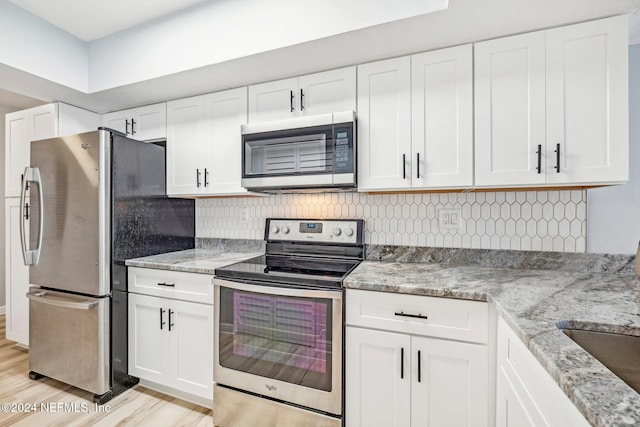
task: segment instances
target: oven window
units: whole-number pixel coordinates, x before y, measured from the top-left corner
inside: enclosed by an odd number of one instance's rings
[[[320,390],[331,391],[332,363],[332,299],[279,296],[230,289],[222,286],[220,290],[219,364],[224,367]]]

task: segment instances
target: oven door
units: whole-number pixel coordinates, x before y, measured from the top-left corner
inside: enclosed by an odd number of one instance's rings
[[[214,376],[216,383],[336,415],[342,415],[342,366],[343,360],[342,291],[313,290],[241,283],[214,278],[215,306],[215,348]]]

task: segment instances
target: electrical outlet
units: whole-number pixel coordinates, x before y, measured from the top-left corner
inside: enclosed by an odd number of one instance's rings
[[[439,215],[439,229],[461,229],[461,210],[457,209],[442,209],[438,211]]]
[[[241,223],[246,224],[248,220],[249,214],[249,208],[247,207],[243,207],[241,208],[240,209],[240,219]]]

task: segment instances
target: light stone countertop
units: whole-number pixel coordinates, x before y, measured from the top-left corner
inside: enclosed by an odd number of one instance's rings
[[[213,275],[216,268],[224,266],[238,262],[263,254],[263,252],[244,252],[215,249],[191,249],[182,251],[161,254],[127,260],[125,264],[130,267],[138,267],[206,274]]]
[[[554,270],[534,270],[472,266],[452,266],[439,264],[364,261],[344,280],[346,288],[485,301],[494,304],[498,312],[513,329],[589,422],[595,426],[640,426],[640,395],[559,330],[557,326],[640,336],[640,280],[634,275],[565,272]]]
[[[557,326],[572,328],[621,333],[640,336],[640,279],[633,275],[611,273],[617,271],[630,272],[628,257],[594,256],[595,260],[572,257],[559,263],[556,254],[525,254],[533,259],[516,260],[505,264],[505,259],[524,256],[519,253],[484,254],[492,259],[481,261],[486,265],[461,265],[469,262],[478,263],[477,257],[483,255],[482,251],[463,252],[435,250],[406,252],[394,247],[371,247],[368,259],[383,259],[387,257],[405,262],[364,261],[345,280],[345,288],[486,301],[495,305],[498,313],[512,328],[590,423],[595,426],[640,426],[640,395],[633,390],[559,330]],[[128,260],[126,266],[210,274],[217,268],[263,254],[256,245],[233,246],[215,241],[206,249],[193,249]],[[400,255],[427,262],[406,262]],[[570,267],[578,261],[579,269]],[[517,267],[505,269],[503,264]],[[539,266],[553,269],[535,269]],[[442,263],[432,262],[442,258]]]

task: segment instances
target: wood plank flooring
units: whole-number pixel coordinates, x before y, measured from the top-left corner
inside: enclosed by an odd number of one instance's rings
[[[37,427],[80,426],[111,427],[116,426],[185,426],[204,427],[213,426],[212,411],[206,408],[150,390],[138,385],[116,397],[105,405],[103,409],[109,408],[109,412],[98,412],[92,400],[92,394],[51,379],[45,378],[35,381],[28,378],[28,352],[5,338],[5,315],[0,315],[0,404],[13,404],[14,413],[3,410],[6,405],[0,405],[0,426]],[[38,410],[34,412],[24,412],[25,405],[35,404]],[[49,412],[41,411],[41,403],[49,404]]]

